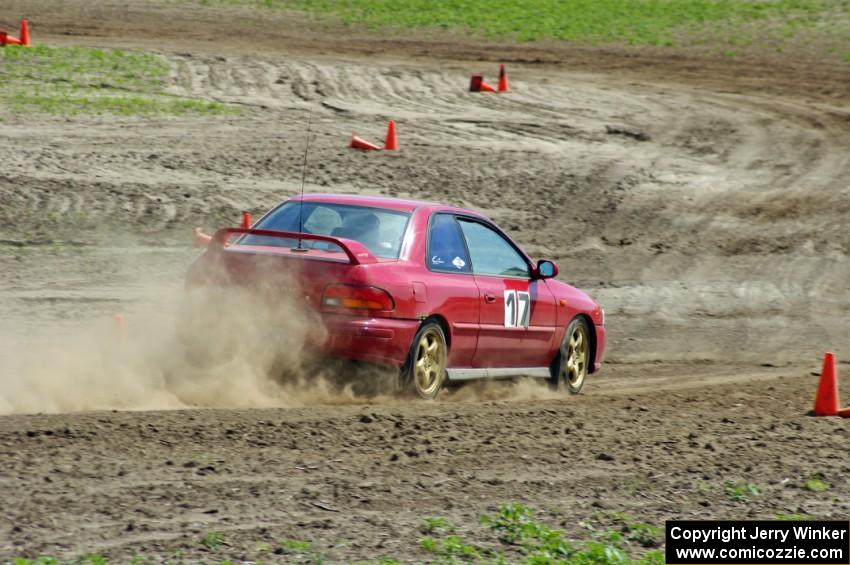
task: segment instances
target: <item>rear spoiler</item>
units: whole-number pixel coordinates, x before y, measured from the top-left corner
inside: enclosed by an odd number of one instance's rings
[[[234,228],[223,228],[216,232],[208,243],[208,247],[215,251],[223,249],[231,237],[236,234],[291,239],[328,242],[337,246],[343,250],[352,265],[376,263],[377,259],[367,247],[361,243],[354,240],[307,233],[245,228]],[[310,252],[305,248],[301,248],[302,252]],[[290,248],[296,250],[299,248]]]

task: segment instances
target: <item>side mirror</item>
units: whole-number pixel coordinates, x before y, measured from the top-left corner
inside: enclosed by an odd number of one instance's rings
[[[536,271],[537,278],[542,279],[552,278],[558,275],[559,271],[557,264],[555,262],[548,260],[540,260],[537,265]]]

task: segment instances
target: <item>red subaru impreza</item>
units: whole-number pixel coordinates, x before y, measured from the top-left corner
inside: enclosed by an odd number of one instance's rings
[[[228,228],[217,231],[188,273],[188,285],[206,284],[211,265],[245,276],[260,261],[294,274],[306,307],[317,314],[326,331],[319,347],[323,355],[399,367],[403,385],[424,399],[434,398],[447,381],[518,376],[542,377],[574,394],[580,391],[587,375],[599,369],[606,338],[603,309],[585,293],[553,278],[559,273],[555,263],[546,259],[535,262],[491,220],[475,211],[433,203],[393,198],[344,195],[309,195],[291,198],[268,212],[251,228]]]

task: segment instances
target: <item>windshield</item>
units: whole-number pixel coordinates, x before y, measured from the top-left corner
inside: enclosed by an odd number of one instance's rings
[[[364,244],[376,257],[398,259],[401,243],[409,217],[408,213],[368,207],[319,202],[304,202],[301,216],[302,232],[354,240]],[[283,204],[262,219],[253,227],[257,229],[299,232],[299,209],[302,203],[290,201]],[[248,235],[240,241],[240,245],[253,245],[291,247],[297,246],[297,240]],[[306,248],[342,252],[338,246],[329,243],[305,240],[301,245]]]

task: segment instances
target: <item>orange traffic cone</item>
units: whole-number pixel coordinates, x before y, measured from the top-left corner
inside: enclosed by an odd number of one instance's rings
[[[499,78],[498,83],[498,92],[509,92],[509,86],[504,64],[500,64]]]
[[[5,32],[2,32],[2,35],[0,35],[0,45],[6,46],[7,45],[20,45],[21,41]]]
[[[496,89],[484,82],[481,74],[476,74],[471,77],[469,92],[496,92]]]
[[[385,141],[384,149],[394,151],[398,150],[398,143],[395,124],[394,120],[390,120],[388,124],[387,134]]]
[[[379,150],[380,148],[376,145],[364,140],[356,135],[353,135],[351,140],[350,147],[363,150]]]
[[[850,407],[846,407],[838,411],[838,416],[840,416],[844,418],[850,418]]]
[[[472,92],[481,92],[481,85],[483,81],[482,75],[478,74],[475,74],[471,76],[469,91]]]
[[[194,230],[194,246],[199,248],[203,247],[204,248],[208,246],[212,239],[211,235],[204,234],[201,227],[195,227]]]
[[[839,397],[834,353],[830,352],[826,352],[824,356],[822,372],[820,381],[814,404],[813,415],[818,416],[834,416],[838,415],[839,407]]]
[[[116,334],[120,339],[125,339],[127,334],[126,320],[123,314],[117,312],[114,316],[114,323]]]
[[[249,229],[251,226],[252,221],[251,217],[251,213],[247,211],[243,211],[242,216],[242,222],[241,227],[244,228]]]
[[[24,17],[21,21],[20,32],[20,41],[21,45],[26,46],[30,46],[30,37],[28,24],[28,20]]]

